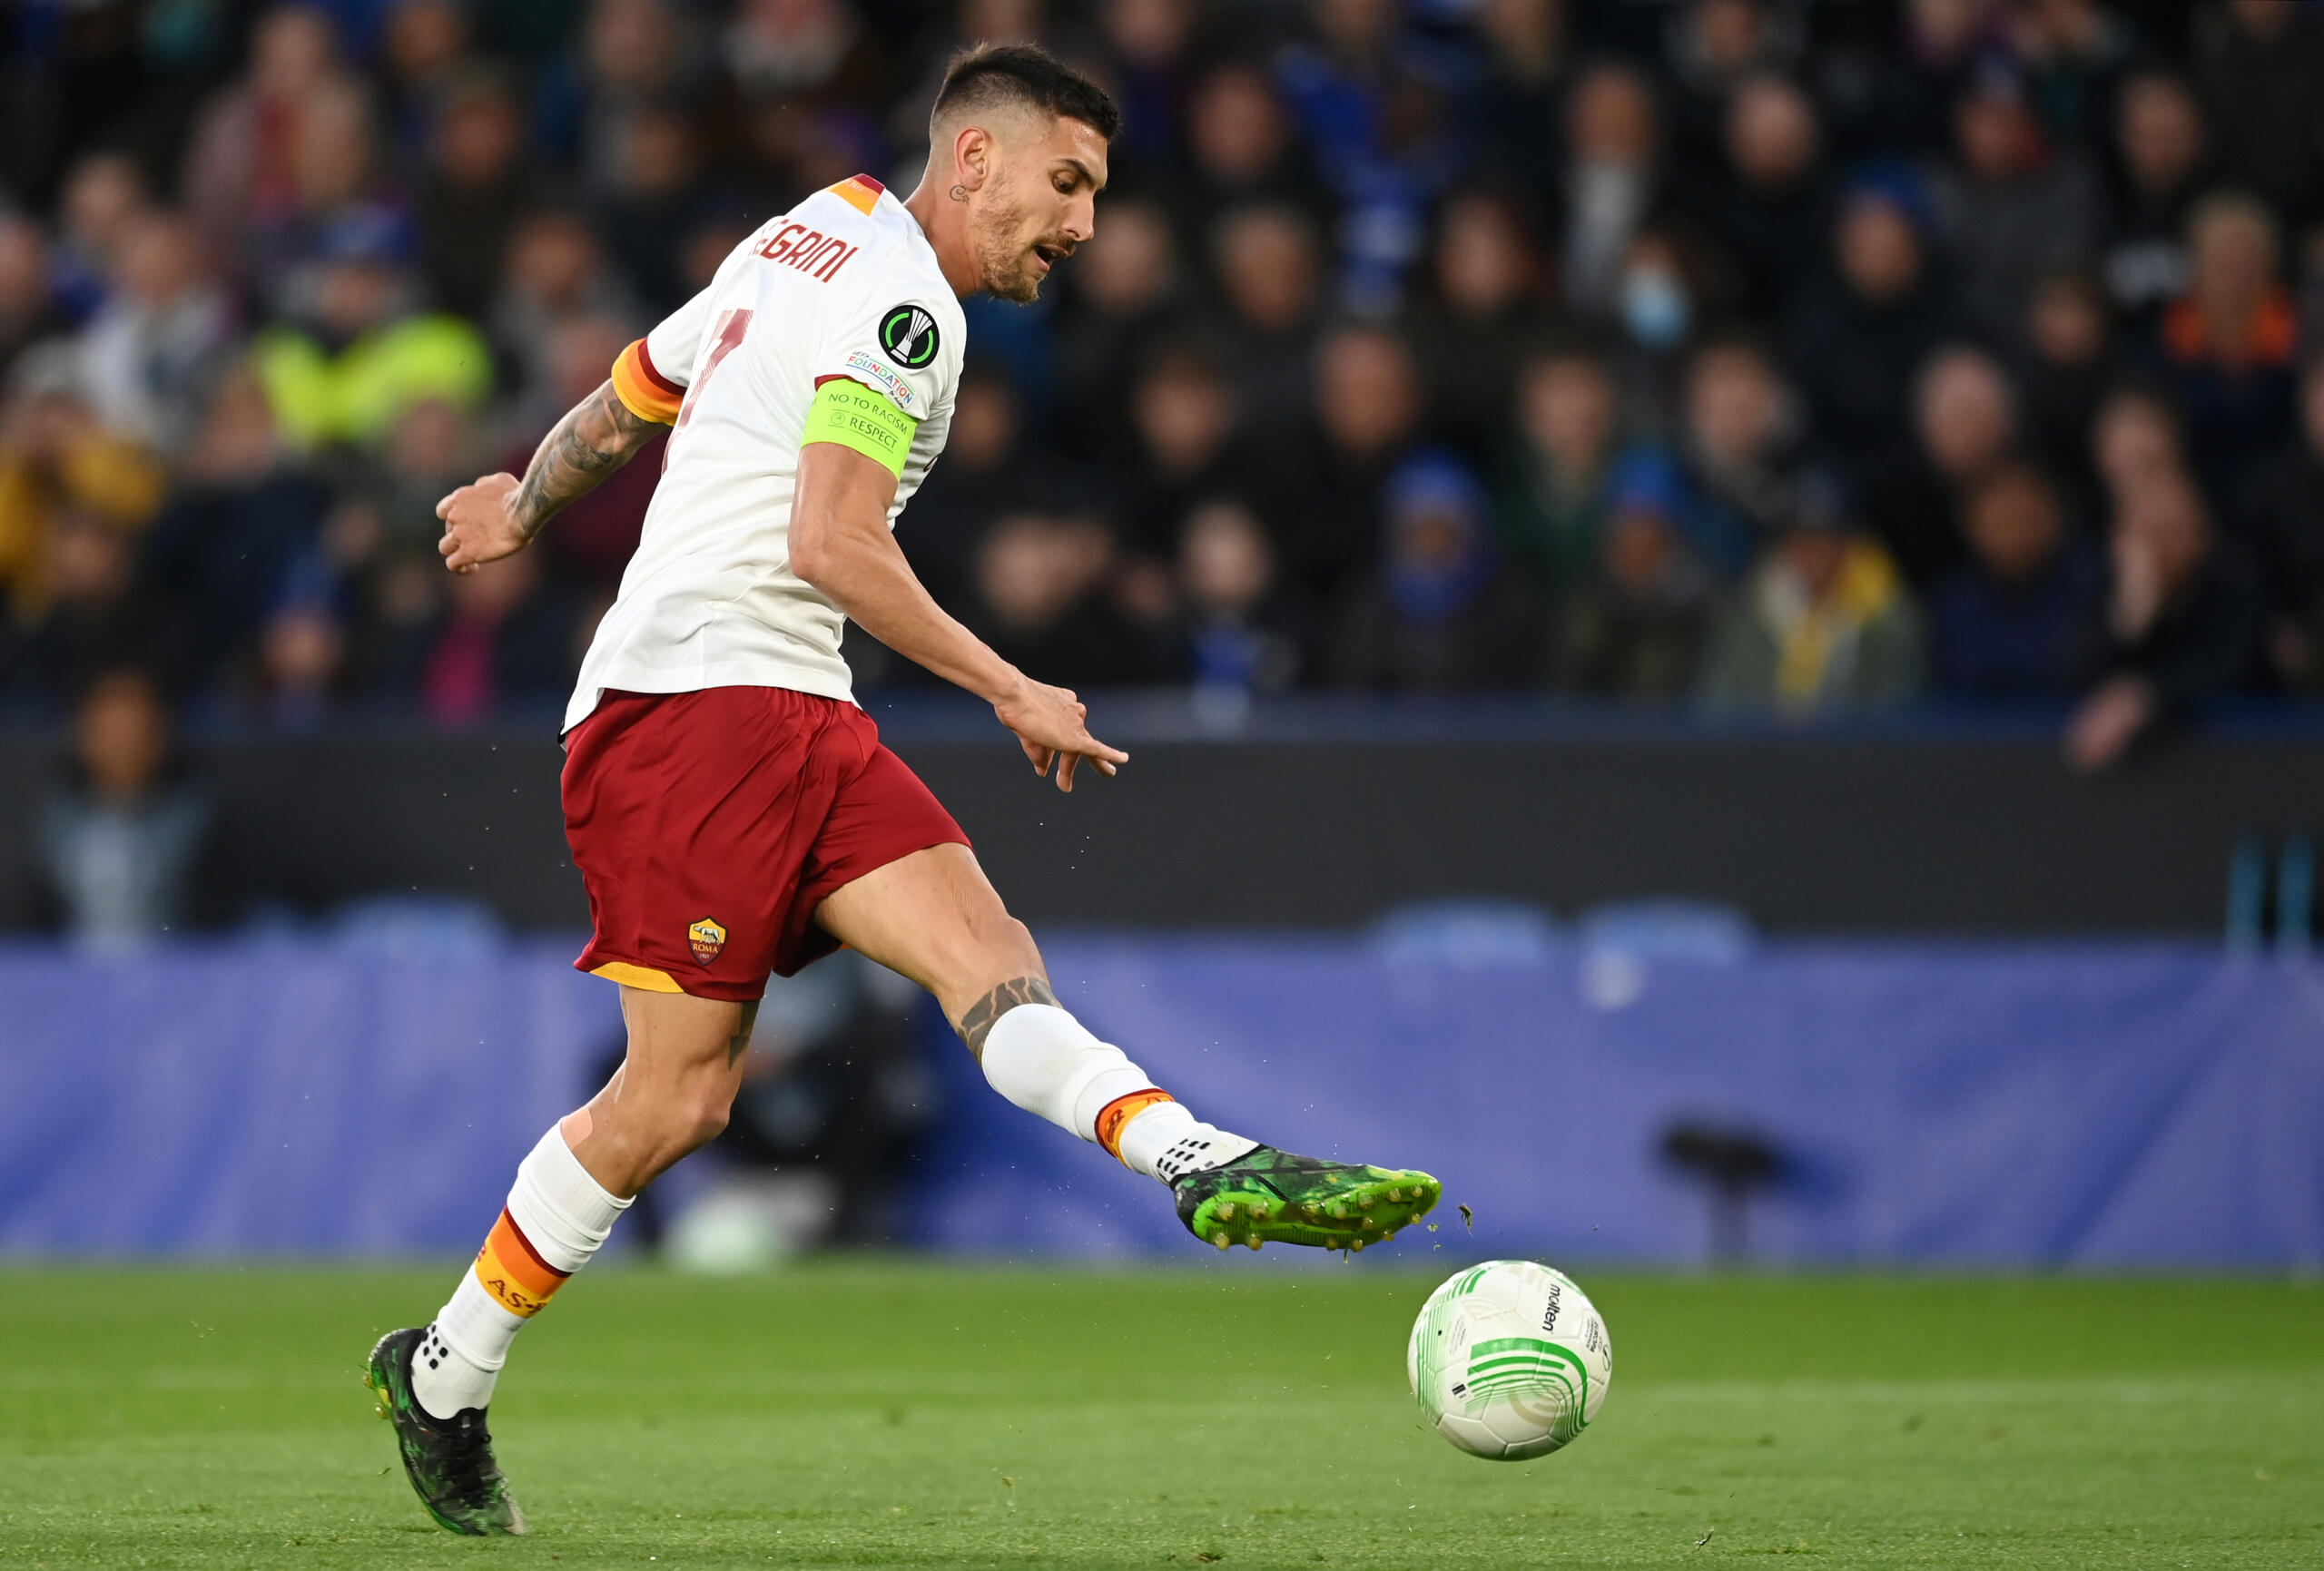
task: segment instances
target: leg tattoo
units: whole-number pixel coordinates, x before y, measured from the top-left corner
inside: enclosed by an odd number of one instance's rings
[[[737,1031],[729,1040],[727,1046],[727,1062],[730,1070],[748,1046],[762,1001],[753,1001],[743,1005]]]
[[[1029,976],[1002,983],[967,1009],[955,1028],[973,1056],[981,1063],[985,1039],[1000,1016],[1021,1004],[1058,1005],[1058,1000],[1046,979]]]

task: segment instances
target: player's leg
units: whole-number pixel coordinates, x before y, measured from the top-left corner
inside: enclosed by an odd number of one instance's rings
[[[1157,1178],[1176,1192],[1180,1216],[1197,1236],[1220,1246],[1272,1241],[1355,1248],[1384,1239],[1434,1204],[1440,1186],[1427,1175],[1291,1155],[1206,1124],[1159,1087],[1118,1047],[1099,1040],[1058,1002],[1029,930],[1008,913],[966,845],[934,845],[877,867],[835,890],[816,908],[815,922],[834,938],[930,988],[996,1090],[1018,1105],[1100,1145],[1134,1170]]]
[[[739,1061],[757,1006],[624,986],[620,995],[628,1040],[625,1061],[591,1101],[550,1128],[519,1165],[515,1183],[478,1254],[429,1326],[389,1333],[373,1350],[369,1376],[384,1412],[394,1423],[408,1474],[429,1513],[444,1527],[467,1534],[522,1533],[523,1521],[492,1456],[485,1413],[516,1334],[602,1246],[618,1218],[645,1183],[723,1130],[739,1080]]]

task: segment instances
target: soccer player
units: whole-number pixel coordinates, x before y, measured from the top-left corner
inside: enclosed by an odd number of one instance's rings
[[[945,441],[965,343],[960,298],[979,291],[1031,302],[1053,265],[1090,236],[1118,113],[1103,91],[1032,46],[971,49],[952,62],[934,104],[927,176],[904,201],[863,175],[814,194],[739,244],[704,291],[619,356],[609,379],[545,438],[523,477],[490,475],[443,499],[440,551],[452,572],[469,573],[526,546],[551,517],[668,426],[665,467],[616,600],[598,628],[566,716],[562,793],[569,841],[590,898],[595,933],[576,967],[620,984],[627,1056],[603,1090],[549,1130],[519,1165],[504,1210],[431,1325],[389,1332],[371,1351],[368,1379],[397,1435],[407,1475],[435,1521],[460,1534],[520,1533],[524,1520],[492,1456],[487,1409],[514,1337],[596,1252],[643,1185],[724,1128],[763,985],[846,944],[930,988],[996,1091],[1170,1187],[1180,1219],[1205,1242],[1360,1247],[1386,1238],[1435,1204],[1440,1185],[1427,1174],[1294,1156],[1203,1122],[1059,1005],[1028,929],[1006,912],[956,824],[854,705],[840,641],[844,620],[991,704],[1038,773],[1069,791],[1082,765],[1110,776],[1128,756],[1088,733],[1085,705],[1008,664],[939,607],[914,577],[890,531]]]

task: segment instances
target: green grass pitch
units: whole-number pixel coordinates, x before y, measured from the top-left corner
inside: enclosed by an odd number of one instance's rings
[[[1563,1454],[1514,1466],[1470,1459],[1419,1427],[1401,1367],[1406,1329],[1434,1276],[1256,1269],[1226,1259],[1179,1272],[1063,1272],[831,1262],[761,1279],[707,1281],[613,1264],[578,1279],[521,1340],[494,1415],[503,1458],[535,1530],[524,1540],[458,1540],[430,1526],[410,1497],[358,1375],[374,1334],[426,1314],[448,1272],[321,1268],[0,1271],[0,1566],[903,1566],[1522,1567],[1816,1564],[1837,1567],[2312,1567],[2324,1564],[2324,1291],[2290,1282],[1580,1275],[1610,1323],[1617,1370],[1601,1419]]]

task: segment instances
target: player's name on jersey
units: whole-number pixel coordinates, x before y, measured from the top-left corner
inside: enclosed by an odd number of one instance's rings
[[[771,261],[784,263],[828,283],[862,248],[794,222],[785,224],[759,247],[759,254]]]

